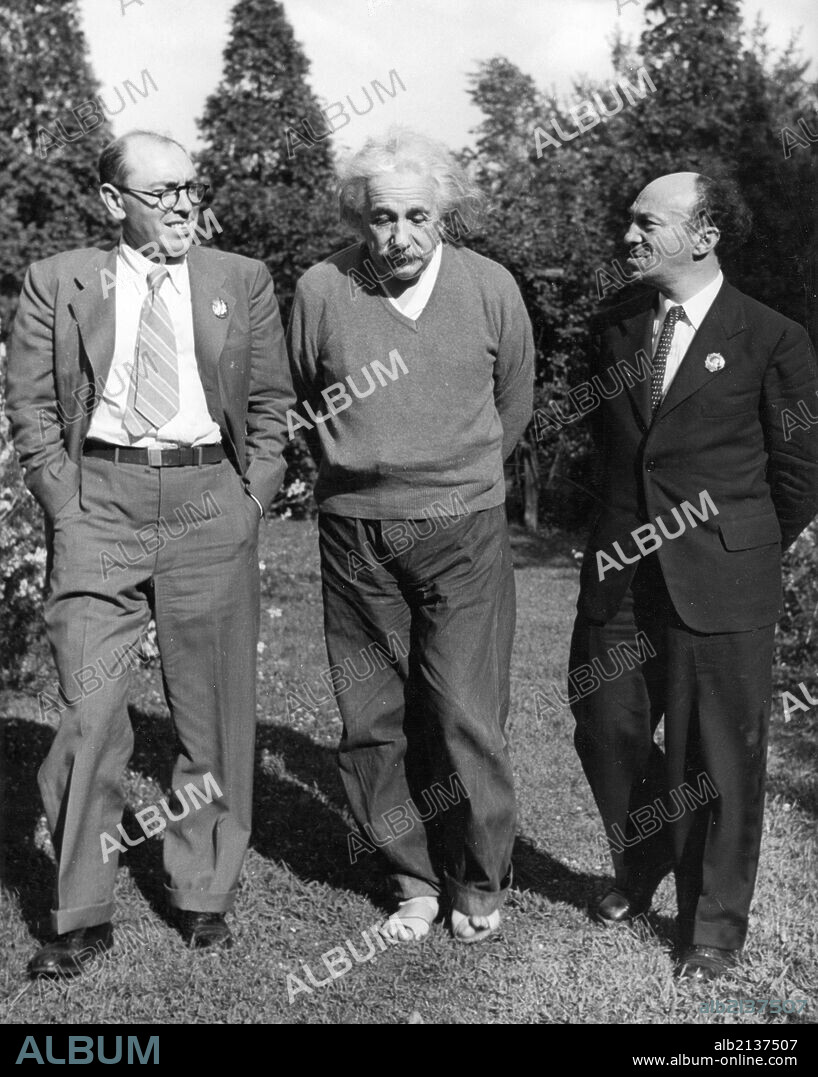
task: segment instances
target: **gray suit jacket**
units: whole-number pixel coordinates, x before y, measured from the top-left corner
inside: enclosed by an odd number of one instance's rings
[[[27,485],[51,520],[81,487],[82,445],[109,372],[114,350],[116,247],[108,250],[89,248],[62,253],[32,265],[26,276],[10,342],[7,378],[7,410]],[[287,441],[286,410],[295,404],[280,316],[271,278],[263,263],[234,254],[193,246],[188,253],[196,360],[210,414],[221,429],[226,452],[251,493],[267,508],[280,486],[286,466],[281,454]]]

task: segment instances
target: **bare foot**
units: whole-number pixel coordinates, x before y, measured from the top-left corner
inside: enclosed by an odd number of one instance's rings
[[[433,895],[425,895],[401,902],[397,910],[380,928],[381,934],[400,942],[420,941],[428,935],[432,924],[438,915],[439,909],[437,897]]]
[[[500,913],[498,909],[487,915],[469,915],[461,913],[453,909],[451,913],[451,928],[453,936],[458,942],[471,943],[480,941],[498,929],[500,922]]]

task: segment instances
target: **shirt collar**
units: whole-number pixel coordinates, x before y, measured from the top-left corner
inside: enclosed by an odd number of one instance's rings
[[[417,293],[426,300],[428,300],[437,278],[441,264],[443,245],[442,241],[438,241],[430,262],[420,274],[418,283],[420,286]]]
[[[658,322],[663,323],[670,308],[679,305],[683,306],[686,319],[693,327],[697,331],[714,301],[724,281],[723,274],[720,269],[715,278],[697,293],[689,298],[682,304],[676,304],[660,292],[657,316]]]
[[[118,253],[121,265],[129,277],[135,281],[146,282],[149,272],[156,268],[158,263],[152,261],[121,239]],[[187,263],[186,259],[180,263],[172,264],[165,263],[164,267],[168,272],[168,278],[178,293],[182,294],[184,281],[187,275]]]
[[[442,259],[443,242],[438,242],[428,265],[422,270],[413,286],[414,290],[411,301],[406,309],[402,311],[406,316],[414,320],[415,314],[422,310],[429,301],[438,276]],[[402,310],[399,302],[389,294],[383,282],[381,282],[381,288],[391,304],[397,309]]]

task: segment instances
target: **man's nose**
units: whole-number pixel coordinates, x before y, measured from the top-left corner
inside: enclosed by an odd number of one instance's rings
[[[181,215],[188,216],[193,212],[193,205],[190,199],[188,191],[185,189],[178,191],[175,211]]]
[[[393,227],[392,236],[393,243],[402,249],[408,245],[408,227],[406,222],[402,221],[397,221]]]
[[[642,242],[642,235],[633,222],[631,222],[625,234],[624,239],[625,244],[629,246],[636,245]]]

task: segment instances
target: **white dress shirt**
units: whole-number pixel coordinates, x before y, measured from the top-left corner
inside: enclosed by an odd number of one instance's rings
[[[402,296],[397,299],[387,294],[390,302],[401,314],[412,320],[417,320],[430,299],[439,272],[442,256],[442,242],[438,242],[429,264],[421,273],[417,282],[404,292]]]
[[[696,333],[715,299],[723,283],[723,275],[720,270],[715,279],[694,295],[681,304],[674,303],[660,292],[658,310],[654,316],[651,355],[655,355],[665,318],[671,307],[681,305],[684,309],[685,315],[676,322],[671,346],[666,363],[663,383],[662,398],[666,394]]]
[[[210,416],[196,361],[189,275],[187,261],[166,266],[168,273],[159,290],[170,314],[175,334],[178,362],[180,407],[178,413],[157,431],[133,439],[123,425],[132,371],[135,358],[142,304],[148,293],[147,276],[157,265],[121,241],[116,261],[115,316],[115,346],[110,370],[101,398],[92,416],[88,436],[114,445],[144,447],[159,447],[172,445],[193,446],[221,443],[220,429]]]

